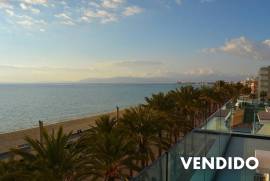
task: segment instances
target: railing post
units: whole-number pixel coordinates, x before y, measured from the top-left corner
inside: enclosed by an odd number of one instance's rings
[[[169,156],[168,152],[165,152],[166,156],[166,181],[169,181]]]

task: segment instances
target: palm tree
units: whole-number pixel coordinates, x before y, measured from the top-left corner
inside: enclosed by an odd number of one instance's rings
[[[126,139],[126,135],[123,134],[117,127],[115,118],[111,118],[107,115],[101,117],[96,121],[96,125],[91,128],[87,133],[83,135],[79,142],[80,147],[82,152],[85,156],[85,169],[84,175],[91,179],[91,180],[104,179],[104,181],[112,181],[116,179],[119,179],[128,177],[128,169],[139,170],[132,161],[133,159],[133,153],[135,148],[135,144],[131,141],[133,140]]]
[[[0,180],[3,181],[31,181],[32,179],[31,175],[30,174],[29,170],[27,170],[27,164],[26,166],[23,162],[16,160],[14,160],[14,158],[9,159],[11,160],[5,161],[0,161]]]
[[[158,141],[157,135],[159,131],[157,128],[157,126],[159,119],[155,117],[157,116],[152,109],[143,106],[139,106],[137,107],[131,108],[127,110],[126,111],[121,119],[119,124],[120,128],[125,134],[128,139],[132,140],[136,143],[137,147],[134,151],[136,153],[136,157],[140,162],[141,168],[143,168],[148,165],[149,161],[153,161],[155,158],[154,149],[153,151],[153,146],[155,146]]]
[[[204,119],[208,116],[215,111],[215,108],[218,103],[218,96],[212,87],[203,87],[200,89],[200,93],[199,100],[201,104],[201,106],[200,111],[201,111],[203,115],[202,118]]]
[[[111,117],[108,115],[104,115],[100,116],[95,122],[95,125],[91,127],[91,129],[89,130],[91,134],[95,135],[102,134],[110,133],[114,128],[116,128],[117,121],[115,117]]]
[[[150,98],[148,97],[145,98],[147,105],[151,107],[153,109],[158,110],[164,112],[169,112],[174,106],[174,102],[172,98],[171,100],[171,97],[166,94],[162,92],[161,92],[157,94],[152,94],[152,96]]]
[[[82,165],[82,161],[80,155],[75,148],[74,145],[69,143],[70,138],[71,134],[64,134],[62,128],[60,128],[55,135],[54,130],[50,136],[45,130],[43,133],[44,141],[43,145],[39,140],[35,140],[28,137],[25,139],[30,146],[31,146],[32,150],[31,152],[27,152],[22,150],[16,149],[12,149],[12,151],[15,155],[20,156],[22,161],[28,166],[27,170],[31,171],[30,175],[37,180],[60,180],[69,181],[78,180],[80,171]]]
[[[159,139],[159,143],[157,145],[159,148],[159,156],[161,156],[163,148],[165,150],[166,150],[170,147],[169,141],[170,143],[172,132],[173,134],[174,121],[172,117],[172,112],[174,108],[175,102],[172,98],[172,97],[167,94],[163,93],[157,93],[159,94],[154,94],[153,93],[151,97],[147,97],[145,98],[147,105],[145,105],[154,111],[155,111],[156,116],[160,118],[159,119],[158,123],[156,123],[157,129],[159,130],[158,135]]]
[[[171,91],[170,93],[175,99],[176,103],[175,116],[177,120],[178,118],[178,126],[180,126],[181,130],[180,130],[184,135],[189,132],[190,132],[193,127],[195,126],[195,121],[194,123],[197,113],[198,115],[199,104],[198,106],[199,91],[191,86],[186,86],[188,87],[182,87],[179,89],[174,90],[176,91]],[[177,135],[176,133],[175,138]]]

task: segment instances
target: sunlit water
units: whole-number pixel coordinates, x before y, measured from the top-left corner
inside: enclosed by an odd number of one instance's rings
[[[178,84],[98,84],[8,84],[0,84],[0,133],[10,132],[12,131],[29,128],[37,126],[38,120],[44,120],[46,125],[73,118],[96,114],[105,112],[109,112],[115,109],[116,105],[122,108],[139,104],[140,103],[144,103],[144,98],[160,91],[165,92],[176,88]]]

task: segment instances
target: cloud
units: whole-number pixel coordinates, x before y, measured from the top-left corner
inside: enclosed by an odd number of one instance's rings
[[[146,67],[161,66],[163,65],[163,63],[154,61],[124,61],[120,62],[114,63],[115,66],[126,67]]]
[[[1,0],[0,3],[0,9],[14,9],[14,7],[10,4],[8,0]]]
[[[139,61],[120,61],[102,62],[91,65],[92,71],[91,70],[92,76],[90,77],[124,77],[128,76],[135,77],[150,77],[148,76],[154,77],[158,77],[164,74],[167,70],[166,65],[160,62],[152,61],[141,61],[137,60]]]
[[[270,48],[270,40],[265,40],[264,39],[263,44],[269,46]]]
[[[70,25],[77,25],[84,24],[93,23],[97,22],[103,24],[111,22],[116,22],[120,20],[125,16],[130,16],[135,15],[141,13],[143,9],[134,3],[135,1],[131,3],[129,0],[78,0],[74,1],[60,0],[17,0],[13,1],[7,0],[0,0],[0,11],[2,11],[5,17],[3,18],[5,22],[0,22],[0,26],[4,23],[11,26],[18,25],[25,28],[26,26],[30,31],[29,27],[33,27],[30,29],[39,31],[40,27],[32,26],[39,23],[35,23],[28,18],[23,20],[22,21],[20,17],[26,16],[30,17],[37,22],[43,20],[47,22],[47,26],[51,26],[55,24]]]
[[[165,69],[158,71],[154,71],[158,68],[156,67],[149,72],[144,74],[138,72],[134,72],[129,74],[116,74],[113,76],[108,76],[107,74],[103,74],[106,76],[99,76],[97,77],[93,76],[89,78],[83,79],[82,78],[81,82],[96,83],[162,83],[160,82],[167,83],[176,83],[177,81],[188,82],[193,81],[191,82],[212,81],[222,80],[231,81],[237,81],[242,80],[247,77],[247,75],[233,74],[226,74],[218,72],[210,68],[196,68],[189,70],[188,71],[184,73],[178,72],[172,72]],[[116,63],[109,67],[110,69],[114,69],[114,66],[117,66],[122,63],[118,62],[120,63]],[[103,71],[104,71],[108,72],[109,71],[104,69]],[[118,71],[122,71],[120,68]]]
[[[13,10],[7,9],[5,10],[6,14],[8,14],[10,16],[14,16],[15,14]]]
[[[204,49],[203,52],[210,53],[223,53],[232,55],[240,57],[248,58],[256,60],[270,60],[270,40],[267,39],[263,41],[259,42],[255,42],[250,40],[245,37],[241,36],[243,37],[236,38],[226,41],[224,45],[221,46],[216,48],[212,48]]]
[[[126,2],[124,1],[126,0],[102,0],[101,5],[102,7],[107,8],[117,8]]]
[[[43,19],[38,19],[38,20],[31,17],[32,16],[23,15],[21,16],[16,16],[17,19],[16,24],[17,24],[21,26],[26,28],[30,28],[34,26],[40,27],[41,26],[47,25],[46,21],[42,20]]]
[[[185,72],[184,73],[184,74],[189,75],[211,75],[216,73],[213,69],[209,68],[197,68],[189,70]]]
[[[28,10],[35,14],[41,13],[40,12],[40,10],[36,8],[33,8],[32,6],[22,3],[20,3],[20,5],[21,9],[26,10]]]
[[[63,19],[69,20],[73,19],[71,17],[64,13],[59,13],[61,14],[56,14],[55,17]]]
[[[219,72],[207,67],[202,67],[190,69],[183,73],[179,71],[175,72],[169,71],[162,62],[144,61],[117,61],[115,62],[108,62],[98,63],[82,67],[66,67],[34,66],[12,65],[0,65],[0,82],[50,82],[73,81],[85,80],[87,82],[92,82],[101,83],[112,82],[116,83],[123,82],[129,83],[150,82],[166,82],[187,81],[194,81],[198,82],[205,81],[226,80],[230,81],[235,80],[241,80],[248,75],[232,74],[227,74]]]
[[[24,3],[20,3],[20,7],[24,10],[27,10],[28,9],[26,5]]]
[[[60,22],[61,24],[70,25],[75,25],[75,23],[74,23],[72,18],[68,15],[64,13],[62,13],[54,15],[55,17],[61,20]]]
[[[141,8],[137,6],[128,6],[130,7],[126,7],[123,13],[124,16],[130,16],[141,13],[143,11],[142,8]]]
[[[21,79],[20,81],[28,82],[33,81],[68,81],[79,80],[91,77],[97,78],[116,77],[160,77],[164,75],[167,71],[162,62],[150,61],[113,61],[109,62],[102,62],[91,64],[87,66],[81,67],[68,67],[36,66],[10,65],[0,65],[0,82],[5,81],[17,81],[13,78],[19,77]],[[10,75],[10,77],[4,79],[4,75]]]
[[[83,21],[88,21],[88,22],[92,20],[90,19],[96,19],[100,21],[100,23],[104,24],[105,23],[118,21],[118,17],[113,13],[111,13],[105,10],[101,10],[93,11],[88,9],[88,10],[85,11],[83,16],[81,17]]]
[[[38,66],[34,66],[12,65],[0,65],[0,82],[9,82],[7,83],[14,82],[52,82],[77,81],[81,79],[83,78],[81,77],[86,77],[90,76],[89,72],[91,72],[92,68],[80,68],[60,67]]]
[[[43,5],[49,2],[47,1],[49,0],[21,0],[24,2],[28,4],[39,4]]]

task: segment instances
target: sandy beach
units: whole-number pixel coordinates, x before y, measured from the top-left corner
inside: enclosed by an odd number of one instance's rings
[[[39,128],[37,127],[38,128],[33,128],[12,132],[8,133],[0,134],[0,153],[4,152],[9,151],[10,148],[15,147],[16,147],[25,143],[24,139],[27,135],[28,136],[35,139],[39,139]],[[116,112],[113,112],[109,113],[105,113],[94,116],[90,116],[82,118],[74,119],[53,124],[48,125],[47,126],[45,121],[44,123],[44,128],[50,132],[54,129],[58,129],[61,125],[62,126],[65,133],[73,132],[75,133],[79,129],[83,131],[84,130],[89,129],[90,126],[95,124],[95,120],[97,120],[100,116],[104,114],[108,114],[112,116],[116,116]],[[125,110],[123,110],[119,111],[120,116],[124,111]]]

